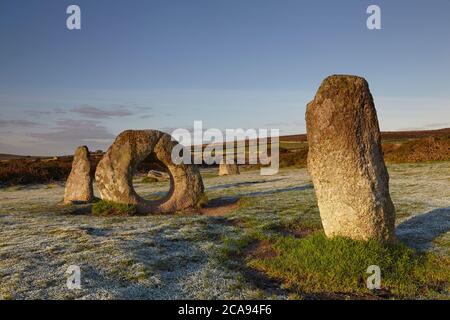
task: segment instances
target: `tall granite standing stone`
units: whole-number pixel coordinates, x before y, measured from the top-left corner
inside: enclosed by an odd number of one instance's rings
[[[308,169],[313,181],[324,231],[328,237],[341,236],[359,240],[374,239],[383,242],[395,242],[395,210],[389,194],[389,176],[384,162],[380,139],[380,132],[374,103],[367,81],[359,76],[335,75],[324,79],[313,101],[308,104],[306,114],[307,137],[309,146],[308,161]]]
[[[81,146],[76,149],[73,160],[71,172],[66,183],[64,199],[64,204],[75,203],[89,203],[94,199],[93,190],[93,178],[91,174],[91,166],[89,158],[89,149],[85,146]]]

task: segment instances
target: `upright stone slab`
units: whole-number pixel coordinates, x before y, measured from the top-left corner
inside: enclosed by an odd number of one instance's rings
[[[89,158],[89,149],[85,146],[81,146],[76,149],[73,160],[71,172],[66,183],[64,199],[64,204],[75,203],[88,203],[92,201],[94,197],[93,194],[93,178],[91,174],[91,166]]]
[[[227,164],[224,159],[222,159],[219,166],[219,176],[230,175],[238,175],[240,174],[238,165],[234,163],[232,164]]]
[[[395,210],[389,194],[389,178],[382,154],[379,126],[373,99],[366,80],[357,76],[336,75],[329,77],[323,81],[313,101],[308,104],[306,114],[307,137],[309,146],[308,161],[308,169],[314,184],[324,231],[328,237],[341,236],[359,240],[375,239],[384,242],[395,242]]]

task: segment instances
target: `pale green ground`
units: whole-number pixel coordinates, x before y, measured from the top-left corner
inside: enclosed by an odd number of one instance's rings
[[[212,199],[222,197],[241,197],[241,205],[223,217],[187,216],[98,217],[68,214],[74,209],[55,206],[63,197],[63,185],[56,184],[17,188],[0,189],[0,299],[69,299],[73,298],[98,299],[168,299],[185,298],[189,299],[274,298],[286,298],[284,291],[257,287],[240,269],[221,261],[218,253],[224,245],[224,239],[238,239],[250,232],[279,232],[285,226],[320,224],[314,192],[306,169],[282,169],[278,175],[270,177],[259,176],[259,171],[244,172],[240,176],[218,177],[210,170],[202,172],[208,197]],[[440,254],[449,254],[450,238],[450,162],[437,163],[389,165],[391,195],[398,211],[397,232],[400,239],[419,249],[436,251]],[[81,266],[82,290],[67,290],[65,271],[72,264]],[[166,189],[164,183],[152,184],[135,183],[136,191],[142,195],[148,196]]]

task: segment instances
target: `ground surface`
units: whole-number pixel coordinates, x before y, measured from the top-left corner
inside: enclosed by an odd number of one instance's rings
[[[217,177],[214,171],[208,170],[202,172],[211,208],[201,209],[202,215],[147,216],[133,217],[94,217],[82,212],[74,214],[74,208],[62,208],[55,205],[63,198],[64,186],[56,184],[6,188],[0,189],[0,299],[73,299],[179,299],[287,298],[289,293],[275,283],[260,285],[260,279],[246,269],[231,267],[222,260],[226,245],[250,232],[283,232],[283,227],[299,224],[317,226],[320,222],[312,185],[305,169],[282,169],[278,175],[270,177],[259,176],[259,171],[244,172],[239,176]],[[413,247],[450,256],[450,161],[418,164],[389,165],[391,195],[397,210],[397,234],[402,241]],[[81,268],[82,290],[67,290],[65,273],[69,265],[77,265]],[[136,182],[135,186],[138,194],[153,197],[168,187],[162,183],[145,184]]]

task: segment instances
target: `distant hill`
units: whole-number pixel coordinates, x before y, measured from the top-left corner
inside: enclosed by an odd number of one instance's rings
[[[450,138],[450,128],[444,128],[442,129],[433,130],[411,131],[392,131],[382,132],[381,135],[383,143],[388,142],[402,140],[411,140],[430,137],[435,137],[439,138],[441,137],[446,138]],[[307,134],[297,134],[295,135],[280,136],[280,141],[293,144],[287,149],[296,149],[296,145],[291,143],[297,142],[298,143],[307,143]],[[20,159],[34,160],[35,159],[45,159],[54,158],[51,156],[46,157],[40,156],[29,156],[10,154],[4,154],[0,153],[0,161]],[[94,153],[90,153],[99,156],[103,153],[97,151]],[[60,158],[71,157],[69,156],[61,156]],[[282,142],[281,147],[286,147]]]
[[[445,161],[450,160],[450,128],[443,128],[445,129],[417,131],[405,131],[381,132],[382,146],[385,161],[389,163],[410,163],[432,161]],[[280,166],[289,166],[293,165],[302,166],[306,166],[308,145],[306,133],[305,134],[295,135],[280,137]],[[282,151],[288,151],[287,153]]]
[[[20,159],[24,159],[26,158],[30,159],[34,159],[38,157],[26,156],[21,155],[7,154],[1,154],[0,152],[0,160],[5,160]]]
[[[412,131],[392,131],[382,132],[381,135],[383,141],[392,140],[415,139],[418,138],[432,137],[430,136],[437,137],[442,137],[450,135],[450,128],[445,128],[441,129],[434,130]],[[307,140],[307,134],[296,134],[298,135],[281,136],[279,141],[285,141],[306,142]]]
[[[441,129],[434,130],[412,131],[398,131],[386,132],[382,132],[382,139],[385,140],[394,140],[411,139],[431,137],[448,137],[450,134],[450,128],[445,128]]]

